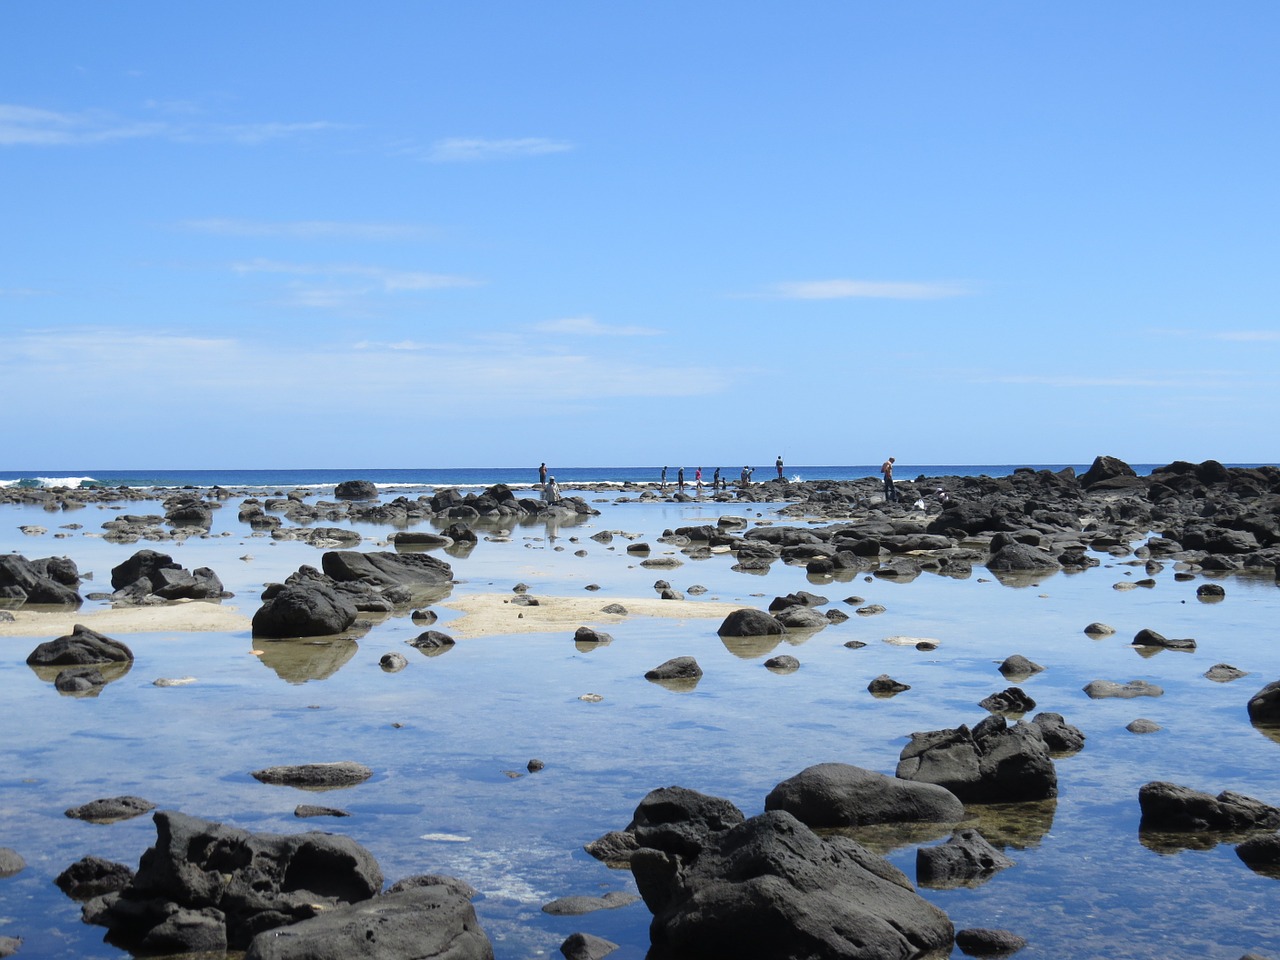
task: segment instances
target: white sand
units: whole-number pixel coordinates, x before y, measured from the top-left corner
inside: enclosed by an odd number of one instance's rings
[[[252,622],[235,607],[201,601],[178,601],[171,605],[105,609],[94,611],[35,611],[20,609],[12,611],[15,620],[0,622],[0,636],[48,636],[52,638],[70,634],[77,623],[107,635],[153,632],[237,632],[249,630]]]
[[[744,604],[715,601],[663,600],[656,597],[640,598],[596,597],[553,597],[536,595],[538,606],[527,606],[514,603],[515,595],[491,593],[456,596],[441,602],[437,606],[462,612],[463,616],[448,623],[445,629],[452,635],[463,639],[495,634],[572,631],[585,624],[606,626],[619,623],[633,616],[640,616],[680,620],[717,618],[722,619]],[[627,611],[626,615],[604,613],[601,608],[613,603],[621,604]]]

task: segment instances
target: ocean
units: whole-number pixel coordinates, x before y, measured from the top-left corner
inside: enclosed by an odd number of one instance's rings
[[[513,488],[533,486],[538,480],[538,466],[522,467],[295,469],[135,470],[0,470],[0,487],[128,487],[132,488],[211,487],[258,490],[331,487],[341,482],[356,479],[371,481],[381,488],[482,488],[502,482]],[[602,484],[657,483],[663,466],[549,466],[549,472],[563,486],[578,483]],[[895,466],[896,479],[907,480],[920,476],[1007,476],[1021,468],[1058,471],[1070,466],[1079,474],[1089,469],[1089,464],[1061,464],[917,465],[900,463]],[[784,467],[785,476],[792,481],[847,480],[879,477],[879,464],[859,465],[805,465]],[[753,478],[757,482],[776,476],[772,463],[756,466]],[[737,481],[743,465],[721,466],[722,477],[730,482]],[[1139,475],[1148,475],[1161,464],[1130,464]],[[709,484],[717,467],[703,465],[703,482]],[[667,482],[675,483],[679,464],[667,467]],[[686,482],[693,483],[696,466],[685,465]],[[1231,464],[1227,466],[1257,466],[1252,464]]]

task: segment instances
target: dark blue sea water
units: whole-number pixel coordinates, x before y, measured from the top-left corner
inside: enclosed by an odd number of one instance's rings
[[[247,469],[189,470],[0,470],[0,486],[58,487],[98,486],[113,487],[212,487],[268,489],[330,487],[349,479],[369,480],[384,488],[484,487],[501,482],[517,488],[538,482],[538,465],[523,467],[388,469],[384,468],[251,470]],[[657,483],[663,466],[564,466],[550,463],[547,468],[562,486],[577,483]],[[1088,464],[919,465],[898,463],[895,472],[898,479],[912,479],[918,476],[1006,476],[1023,467],[1058,471],[1069,465],[1079,473],[1088,469]],[[879,476],[879,464],[860,465],[786,466],[784,473],[791,480],[850,480]],[[762,481],[776,476],[773,464],[755,465],[754,481]],[[722,476],[730,482],[738,480],[743,464],[721,466]],[[1160,464],[1132,464],[1137,473],[1147,475]],[[703,481],[709,484],[717,465],[703,465]],[[680,465],[668,465],[667,480],[674,483]],[[686,482],[693,483],[696,465],[685,465]]]

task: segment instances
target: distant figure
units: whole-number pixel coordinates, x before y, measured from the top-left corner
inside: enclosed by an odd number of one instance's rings
[[[683,493],[685,488],[684,470],[682,466],[678,469],[677,478],[677,491]]]
[[[780,480],[784,479],[784,463],[781,455],[779,455],[775,464],[777,472],[777,478]]]
[[[695,475],[695,488],[697,496],[701,497],[702,483],[702,469],[700,466],[696,468]]]
[[[721,482],[721,470],[718,466],[714,471],[713,476],[713,494],[719,491]]]
[[[667,466],[663,466],[661,473],[660,490],[665,491],[667,480],[667,474],[668,468]]]
[[[895,458],[891,456],[882,465],[881,469],[884,479],[884,494],[886,502],[898,502],[898,496],[893,483],[893,467],[895,462]]]
[[[560,490],[554,477],[550,477],[548,481],[543,485],[542,499],[548,503],[555,503],[561,499]]]
[[[743,466],[740,477],[740,482],[742,486],[749,486],[754,469],[748,466]]]
[[[544,485],[547,483],[548,473],[546,465],[544,461],[540,466],[539,471],[539,484]]]

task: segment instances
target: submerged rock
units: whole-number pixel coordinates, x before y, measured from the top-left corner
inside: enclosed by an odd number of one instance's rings
[[[1014,861],[995,848],[976,829],[963,829],[955,832],[945,843],[938,846],[918,848],[916,861],[917,881],[921,886],[941,889],[977,885],[999,871],[1015,865]]]

